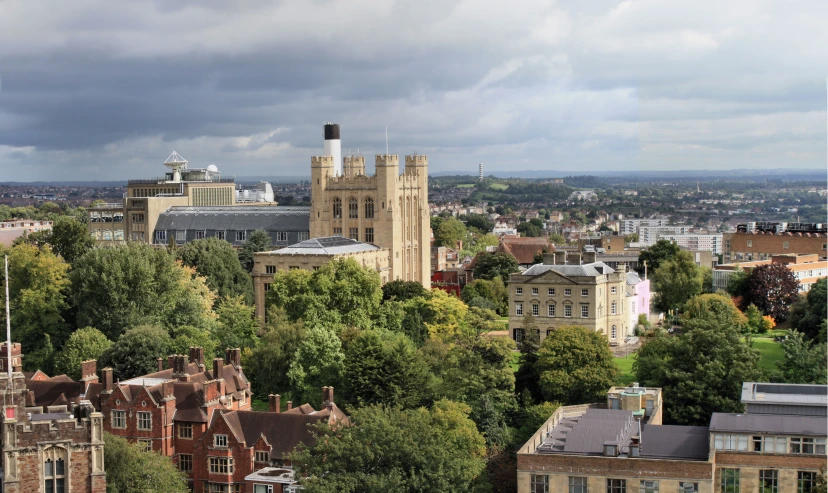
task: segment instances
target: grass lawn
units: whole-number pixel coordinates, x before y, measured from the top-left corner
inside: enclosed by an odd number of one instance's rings
[[[520,356],[521,356],[520,352],[516,351],[512,353],[511,363],[511,367],[514,373],[518,371],[520,363]]]
[[[457,188],[472,188],[476,185],[474,184],[460,184],[455,187]]]
[[[759,365],[762,369],[769,370],[776,369],[783,358],[784,353],[780,344],[776,342],[771,338],[754,338],[753,343],[754,348],[760,351],[760,358]]]
[[[489,186],[490,189],[503,191],[509,188],[509,184],[499,183],[494,183]]]
[[[617,381],[618,385],[630,385],[635,379],[635,375],[633,372],[632,366],[636,356],[634,354],[627,357],[619,357],[613,358],[619,370]]]

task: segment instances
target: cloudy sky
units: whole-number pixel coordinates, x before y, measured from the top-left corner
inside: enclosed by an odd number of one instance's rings
[[[432,171],[475,172],[480,161],[490,170],[556,170],[563,171],[755,168],[824,168],[826,164],[826,78],[828,63],[828,2],[821,0],[568,0],[464,1],[442,0],[128,0],[0,0],[0,180],[106,180],[157,176],[163,169],[160,164],[174,148],[195,166],[217,165],[227,176],[308,174],[310,156],[321,154],[323,121],[341,123],[343,149],[370,155],[384,151],[386,124],[392,154],[428,153]]]

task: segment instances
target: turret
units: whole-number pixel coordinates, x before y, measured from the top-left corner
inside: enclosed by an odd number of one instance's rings
[[[326,190],[329,177],[333,176],[334,172],[334,164],[333,157],[329,156],[315,156],[311,158],[311,193],[310,230],[310,237],[314,238],[318,237],[327,236],[325,225],[329,219],[325,213],[330,207],[326,202]]]

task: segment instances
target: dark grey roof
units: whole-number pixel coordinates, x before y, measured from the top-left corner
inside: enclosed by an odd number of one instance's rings
[[[741,414],[713,413],[710,423],[710,432],[725,432],[746,433],[759,432],[790,435],[820,436],[825,437],[828,433],[828,424],[824,416],[775,415],[771,414]]]
[[[581,416],[562,419],[537,449],[537,453],[551,453],[603,455],[604,442],[613,442],[621,448],[629,442],[629,437],[638,432],[638,426],[633,417],[632,411],[626,410],[600,409],[590,408]]]
[[[32,414],[30,421],[33,422],[40,421],[57,420],[70,419],[71,415],[70,413],[42,413],[40,414]]]
[[[766,383],[744,382],[741,397],[742,403],[793,405],[798,406],[828,406],[828,385],[808,384]]]
[[[536,276],[550,271],[554,271],[567,277],[593,277],[605,274],[609,274],[616,271],[602,262],[593,262],[595,263],[576,265],[560,265],[538,264],[534,265],[521,274],[525,276]],[[601,268],[601,272],[597,271]]]
[[[160,230],[234,230],[238,231],[262,229],[268,231],[296,231],[305,232],[309,230],[310,207],[296,206],[189,206],[173,207],[160,214],[155,229]]]
[[[701,460],[707,460],[709,456],[709,428],[700,426],[650,425],[643,425],[641,434],[640,456],[650,458],[667,458]]]

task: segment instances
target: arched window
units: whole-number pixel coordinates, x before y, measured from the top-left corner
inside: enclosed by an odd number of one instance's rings
[[[365,201],[365,212],[364,216],[366,219],[370,219],[374,218],[374,202],[372,198],[366,198]]]
[[[65,484],[65,464],[63,459],[52,460],[51,458],[44,461],[44,491],[47,493],[63,493],[66,491]]]
[[[356,198],[350,198],[349,201],[349,218],[358,218],[358,202]]]
[[[342,217],[342,203],[340,199],[338,198],[334,198],[333,201],[333,217],[336,219],[341,219]]]

